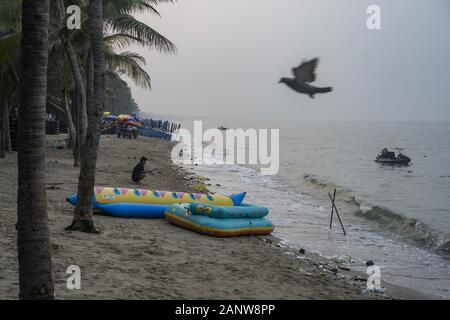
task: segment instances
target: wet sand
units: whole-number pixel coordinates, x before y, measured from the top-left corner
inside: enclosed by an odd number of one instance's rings
[[[171,225],[163,220],[122,219],[99,215],[95,215],[95,224],[102,234],[96,235],[63,231],[71,223],[73,207],[65,201],[66,197],[76,191],[79,170],[72,167],[73,161],[69,149],[51,149],[54,139],[61,139],[65,137],[48,136],[47,171],[47,190],[52,249],[52,258],[56,299],[383,299],[387,296],[395,298],[426,298],[427,296],[402,288],[389,286],[386,295],[363,292],[366,283],[360,275],[338,269],[332,262],[312,254],[300,254],[282,246],[276,238],[271,236],[241,237],[222,239],[205,236]],[[97,185],[136,188],[130,179],[132,169],[142,155],[149,158],[147,169],[153,169],[152,173],[140,184],[138,188],[191,192],[202,180],[172,164],[170,157],[171,142],[140,137],[136,140],[118,139],[114,136],[102,136],[97,173]],[[0,159],[0,201],[1,205],[0,234],[0,299],[16,299],[18,295],[18,269],[15,225],[16,221],[17,175],[16,154],[8,154],[6,159]],[[66,288],[67,268],[71,265],[78,265],[81,269],[81,290],[70,290]]]

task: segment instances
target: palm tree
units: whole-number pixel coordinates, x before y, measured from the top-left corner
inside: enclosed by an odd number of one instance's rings
[[[22,41],[21,62],[20,103],[19,114],[20,120],[18,137],[19,141],[18,156],[18,211],[17,238],[19,265],[19,282],[20,288],[19,295],[20,299],[54,299],[54,287],[52,277],[49,230],[48,225],[46,188],[45,183],[45,120],[47,85],[48,43],[49,11],[49,0],[22,0]]]
[[[49,81],[51,81],[49,107],[64,111],[66,107],[66,101],[70,100],[73,116],[66,112],[69,127],[77,130],[78,140],[85,141],[87,122],[85,77],[89,47],[88,0],[57,0],[50,3],[50,48]],[[164,52],[174,52],[175,46],[155,30],[134,18],[132,13],[149,11],[159,16],[158,12],[152,5],[162,2],[173,2],[169,0],[104,0],[105,20],[108,32],[104,39],[105,44],[107,67],[107,77],[114,79],[119,75],[125,75],[144,88],[150,88],[150,78],[143,68],[145,61],[142,57],[132,52],[117,53],[117,51],[133,44],[137,44],[159,49]],[[14,80],[4,78],[8,75],[11,79],[12,72],[3,72],[12,66],[18,68],[18,62],[15,54],[20,48],[21,32],[20,28],[21,0],[1,0],[0,5],[0,70],[2,77],[1,83],[2,93],[7,93],[5,84],[14,84],[13,91],[17,91],[18,83]],[[66,15],[65,8],[70,4],[79,5],[83,13],[82,30],[69,32],[66,27]],[[71,145],[74,156],[74,165],[79,167],[79,153],[77,145],[81,148],[75,135],[71,133]],[[73,75],[67,82],[67,70]],[[4,103],[0,102],[0,112]],[[72,120],[76,126],[71,126]]]
[[[107,77],[113,79],[120,75],[125,75],[142,87],[150,89],[151,85],[150,77],[143,67],[146,63],[143,57],[135,53],[128,51],[117,53],[121,50],[131,45],[140,45],[166,53],[174,53],[176,49],[175,45],[158,32],[149,26],[135,19],[132,14],[148,12],[160,16],[154,5],[161,2],[174,2],[171,0],[104,0],[105,24],[105,44],[107,68]],[[90,45],[88,19],[82,19],[82,30],[69,32],[65,26],[67,17],[64,8],[71,3],[81,6],[83,17],[87,17],[88,0],[58,0],[51,1],[50,32],[50,60],[49,79],[58,78],[51,85],[49,89],[57,88],[58,94],[51,97],[51,105],[55,106],[55,97],[61,110],[65,109],[64,103],[67,92],[69,97],[73,97],[72,90],[77,98],[68,100],[80,100],[76,109],[86,109],[83,102],[85,94],[81,94],[85,89],[85,78],[82,74],[86,72],[87,58]],[[9,66],[16,53],[20,48],[20,6],[21,0],[1,0],[0,5],[0,71],[5,66]],[[86,111],[79,113],[81,120],[81,136],[85,131],[83,125],[87,125],[87,118]],[[73,73],[69,82],[64,77],[67,71]],[[6,88],[1,84],[2,90]],[[71,68],[65,68],[67,64]],[[14,65],[19,66],[17,61]]]
[[[96,151],[99,138],[99,126],[97,116],[101,115],[99,108],[95,114],[95,121],[91,120],[91,137],[87,133],[89,124],[87,107],[95,94],[89,90],[94,88],[92,68],[93,60],[91,56],[93,50],[89,35],[91,31],[89,19],[83,19],[81,30],[70,32],[65,28],[66,14],[64,8],[68,3],[79,5],[83,13],[83,17],[88,17],[88,0],[83,0],[51,1],[50,13],[50,62],[49,79],[53,82],[49,89],[51,93],[48,97],[49,104],[61,110],[66,110],[69,126],[72,130],[68,99],[72,102],[73,121],[75,125],[77,147],[73,148],[74,156],[76,165],[79,151],[88,150],[87,160],[88,164],[80,169],[80,187],[84,190],[80,194],[80,207],[76,206],[73,222],[69,229],[85,229],[78,227],[82,224],[89,226],[86,230],[93,231],[92,210],[86,208],[91,204],[92,182],[86,183],[87,179],[95,168]],[[133,14],[139,12],[148,12],[160,16],[154,5],[163,2],[174,2],[170,0],[104,0],[104,30],[102,27],[102,47],[104,51],[106,66],[106,76],[111,79],[119,79],[121,74],[129,77],[140,86],[150,89],[151,85],[150,76],[143,68],[146,60],[141,56],[130,51],[118,52],[131,45],[140,45],[166,53],[172,53],[176,51],[175,45],[151,27],[134,18]],[[1,0],[0,5],[0,30],[13,30],[8,37],[0,37],[0,71],[5,57],[9,52],[13,56],[20,47],[21,36],[20,23],[20,6],[16,6],[22,0]],[[79,223],[80,219],[88,222]],[[95,150],[95,158],[91,155]],[[3,14],[7,12],[16,14]]]
[[[110,72],[117,72],[122,71],[130,76],[134,81],[150,89],[150,77],[142,68],[142,64],[145,64],[145,59],[135,53],[125,52],[118,54],[114,52],[114,45],[121,45],[138,44],[157,48],[161,51],[170,53],[175,51],[175,46],[152,28],[137,20],[130,13],[138,10],[142,11],[149,10],[154,13],[158,13],[151,4],[159,2],[172,2],[168,0],[128,0],[124,1],[112,0],[104,0],[106,7],[104,11],[102,0],[90,0],[89,15],[90,46],[87,54],[86,73],[86,90],[87,114],[88,122],[85,140],[81,149],[81,166],[78,187],[78,197],[72,224],[66,229],[92,233],[96,232],[92,217],[92,193],[94,189],[97,155],[101,132],[101,118],[105,102],[105,88],[106,62],[108,62]],[[104,37],[104,27],[113,33]]]
[[[94,188],[98,145],[99,147],[101,118],[103,111],[105,100],[105,71],[106,71],[103,35],[104,18],[103,15],[103,0],[90,0],[89,9],[89,23],[91,46],[88,57],[87,66],[87,77],[86,84],[88,89],[87,94],[87,124],[86,138],[81,150],[81,166],[78,187],[78,198],[75,210],[72,225],[66,229],[92,233],[97,232],[93,223],[92,216],[92,193]]]

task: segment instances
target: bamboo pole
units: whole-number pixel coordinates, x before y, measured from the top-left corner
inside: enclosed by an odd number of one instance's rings
[[[331,215],[330,220],[330,231],[332,227],[333,216],[334,212],[334,205],[332,205]],[[333,194],[332,203],[334,204],[336,193],[336,189],[335,187]]]
[[[329,197],[332,202],[332,206],[336,212],[336,214],[340,223],[341,226],[344,233],[345,236],[346,234],[346,232],[342,222],[336,206],[335,205],[335,197],[332,197],[330,193],[328,193]],[[335,191],[333,192],[336,192],[336,188]]]

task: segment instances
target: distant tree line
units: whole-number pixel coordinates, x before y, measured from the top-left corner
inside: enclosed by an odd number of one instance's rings
[[[108,111],[115,115],[124,114],[135,114],[139,112],[139,106],[135,101],[132,95],[131,90],[126,81],[123,80],[117,77],[107,77],[106,82],[106,96],[105,111]]]

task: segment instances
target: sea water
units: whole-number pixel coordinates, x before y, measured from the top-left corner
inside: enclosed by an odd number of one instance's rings
[[[331,258],[346,255],[351,256],[353,269],[366,271],[365,261],[372,260],[381,268],[382,278],[389,282],[446,298],[450,298],[450,123],[391,122],[383,123],[356,123],[333,122],[329,123],[303,123],[280,126],[280,170],[276,176],[261,176],[257,167],[238,165],[203,165],[199,160],[197,166],[191,166],[200,174],[211,178],[211,188],[222,193],[234,193],[247,190],[247,202],[267,206],[276,228],[274,234],[294,248],[302,248]],[[412,158],[411,165],[402,167],[377,164],[374,160],[378,152],[383,148],[404,147],[404,153]],[[328,193],[332,193],[335,187],[337,191],[336,197],[339,213],[347,233],[345,237],[336,216],[334,216],[333,227],[329,229],[331,204]],[[211,121],[203,123],[205,128],[221,125],[237,128],[238,122],[224,123]],[[193,124],[184,123],[188,127]]]

